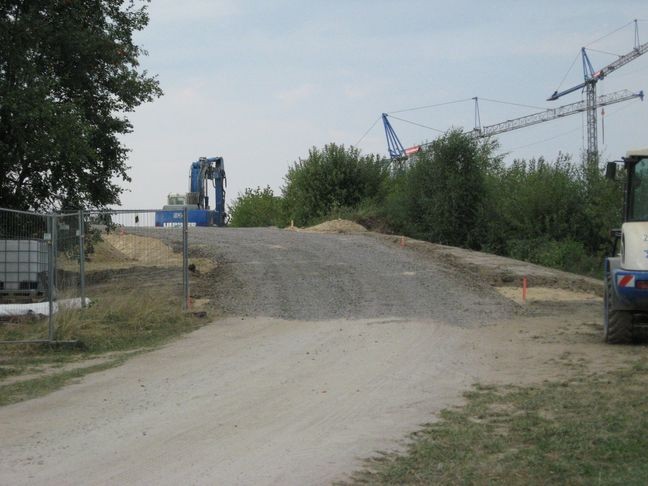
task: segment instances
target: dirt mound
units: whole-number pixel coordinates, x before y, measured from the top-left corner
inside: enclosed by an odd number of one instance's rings
[[[489,284],[494,287],[520,287],[524,277],[528,278],[529,286],[537,287],[558,288],[583,292],[603,296],[603,281],[522,261],[487,253],[443,245],[392,235],[386,235],[369,232],[368,235],[396,244],[403,245],[407,248],[427,255],[467,274],[478,280]]]
[[[127,271],[123,274],[128,276],[128,271],[136,268],[147,267],[182,267],[182,253],[174,251],[168,244],[156,237],[130,234],[131,233],[119,233],[101,234],[101,240],[93,243],[93,250],[86,254],[85,271],[93,274],[95,280],[100,281],[115,276],[114,271]],[[214,269],[217,264],[212,259],[193,256],[190,259],[190,271],[196,273],[206,273]],[[79,266],[78,257],[62,254],[57,261],[58,268],[71,272],[79,272]],[[102,275],[103,271],[108,274]]]
[[[159,239],[152,237],[128,234],[111,233],[101,235],[101,240],[93,244],[93,251],[86,254],[85,271],[92,272],[107,270],[126,269],[136,266],[182,266],[182,254],[173,252],[171,248]],[[61,269],[73,272],[79,272],[78,258],[62,255],[56,263]]]
[[[302,231],[325,233],[360,233],[368,231],[364,227],[354,222],[349,220],[338,219],[324,222],[320,224],[307,228]]]
[[[93,262],[128,262],[134,260],[130,258],[104,239],[101,240],[93,245],[93,251],[89,256]]]
[[[148,237],[129,234],[108,234],[102,236],[102,239],[127,258],[133,261],[144,264],[153,265],[175,263],[181,263],[182,259],[182,255],[173,252],[170,247],[157,238]]]

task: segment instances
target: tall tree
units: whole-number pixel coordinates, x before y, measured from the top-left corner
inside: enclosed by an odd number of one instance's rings
[[[119,202],[120,180],[129,181],[127,161],[128,150],[120,141],[119,136],[132,132],[132,126],[125,115],[144,102],[151,101],[162,94],[156,79],[139,68],[139,57],[147,53],[133,42],[133,33],[142,30],[148,23],[146,4],[133,0],[0,0],[0,206],[21,209],[47,209],[85,206],[100,207]]]
[[[457,129],[453,129],[435,140],[419,154],[407,173],[406,198],[408,217],[412,224],[414,235],[431,241],[452,245],[480,249],[482,242],[482,221],[487,208],[488,199],[486,175],[490,166],[497,165],[498,159],[493,154],[497,147],[497,141],[479,140]]]

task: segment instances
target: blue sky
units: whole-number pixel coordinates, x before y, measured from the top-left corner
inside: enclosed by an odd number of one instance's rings
[[[570,1],[386,1],[382,0],[262,1],[153,0],[149,7],[150,25],[135,38],[149,53],[141,65],[157,76],[166,95],[129,115],[135,131],[123,140],[132,150],[130,161],[132,181],[122,199],[124,207],[156,208],[163,204],[168,192],[186,192],[189,164],[201,156],[224,156],[228,178],[228,204],[243,188],[269,185],[278,191],[289,164],[308,155],[308,148],[329,143],[355,144],[381,113],[475,97],[549,108],[581,100],[579,91],[556,102],[544,101],[562,83],[563,90],[582,81],[580,60],[568,71],[580,48],[637,18],[648,19],[646,0]],[[540,156],[555,158],[559,151],[578,155],[583,146],[583,116],[577,115],[500,135],[501,151],[510,154],[507,159]],[[600,147],[605,157],[618,158],[630,147],[648,146],[648,102],[633,100],[605,108],[605,145],[599,132]],[[473,128],[474,107],[471,101],[437,108],[398,114],[403,118],[446,131],[450,126]],[[623,89],[648,91],[648,55],[642,56],[598,84],[599,95]],[[538,111],[532,108],[484,101],[480,102],[481,123],[486,125]],[[629,26],[590,47],[620,55],[633,48],[634,30]],[[393,120],[394,127],[406,147],[435,137],[435,132]],[[380,122],[364,138],[359,147],[365,152],[386,153],[386,143]],[[614,55],[590,52],[596,70],[615,59]],[[640,42],[648,42],[648,22],[640,21]]]

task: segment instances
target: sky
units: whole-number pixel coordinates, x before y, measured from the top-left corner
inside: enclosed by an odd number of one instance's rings
[[[365,153],[388,154],[384,133],[380,113],[463,100],[467,101],[431,108],[393,114],[397,117],[443,131],[453,127],[474,128],[474,97],[478,97],[481,125],[489,125],[583,99],[580,90],[551,103],[545,100],[556,90],[578,85],[584,79],[579,49],[586,45],[595,70],[606,65],[635,46],[633,19],[638,19],[640,43],[648,42],[648,4],[643,0],[506,1],[366,0],[291,1],[283,0],[153,0],[148,6],[150,24],[134,38],[149,54],[141,59],[141,67],[157,77],[165,95],[128,115],[135,129],[122,140],[131,150],[129,162],[132,182],[124,185],[121,205],[126,208],[160,208],[170,192],[187,192],[189,165],[200,157],[223,156],[228,180],[227,205],[247,187],[268,186],[279,192],[289,165],[308,156],[309,149],[331,143],[357,146]],[[497,136],[505,161],[542,156],[553,160],[561,151],[578,157],[584,146],[584,116],[579,114]],[[628,149],[648,146],[648,103],[637,99],[605,107],[603,140],[599,115],[599,149],[605,159],[619,159]],[[597,84],[599,96],[619,90],[648,91],[648,53],[630,63]],[[405,147],[434,139],[439,133],[391,118],[393,126]]]

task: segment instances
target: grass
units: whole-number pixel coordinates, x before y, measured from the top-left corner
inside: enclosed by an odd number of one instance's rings
[[[97,352],[122,351],[136,348],[154,346],[176,335],[196,329],[201,324],[196,318],[182,310],[180,299],[165,294],[159,295],[157,291],[147,291],[118,296],[112,295],[97,298],[96,303],[84,311],[67,311],[58,316],[57,338],[62,340],[75,339],[79,340],[86,351]]]
[[[90,373],[104,370],[123,363],[128,355],[123,355],[118,358],[113,359],[99,364],[78,368],[53,374],[0,386],[0,406],[6,405],[26,400],[47,394],[60,388],[71,381],[82,377]]]
[[[351,484],[520,484],[645,484],[648,477],[648,401],[645,396],[648,385],[648,361],[644,360],[630,369],[603,374],[583,376],[570,382],[546,383],[537,387],[477,387],[466,395],[467,403],[463,407],[443,411],[438,422],[428,425],[412,436],[413,440],[406,453],[399,455],[384,455],[368,462],[367,468],[351,477]]]
[[[209,320],[198,318],[182,310],[180,299],[170,289],[160,286],[153,289],[141,289],[132,292],[108,288],[93,298],[93,305],[83,310],[65,310],[56,315],[56,340],[77,340],[79,345],[71,347],[54,347],[42,344],[3,345],[0,350],[0,406],[42,395],[61,387],[72,379],[119,364],[134,351],[152,348],[174,337],[198,328]],[[0,340],[19,340],[47,337],[47,319],[33,319],[0,324]],[[93,364],[92,358],[102,357],[99,364]]]

